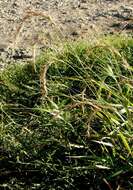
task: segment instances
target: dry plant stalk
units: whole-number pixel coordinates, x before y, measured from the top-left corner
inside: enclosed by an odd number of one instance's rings
[[[86,135],[89,139],[91,136],[91,131],[93,131],[94,133],[94,131],[91,126],[91,123],[95,117],[98,111],[100,111],[99,107],[97,110],[97,108],[93,108],[91,112],[87,121],[87,128]]]
[[[18,40],[21,32],[23,28],[26,21],[32,17],[36,17],[39,16],[44,17],[44,18],[49,20],[51,23],[55,25],[55,24],[52,19],[51,16],[48,15],[42,12],[35,11],[29,10],[30,11],[26,11],[26,12],[22,20],[22,21],[18,27],[16,31],[15,36],[13,40],[14,44],[14,48],[16,44],[17,45]]]
[[[51,63],[47,64],[42,65],[40,72],[40,89],[42,97],[47,97],[48,93],[47,87],[46,83],[47,85],[47,81],[46,77],[47,71],[51,64]]]
[[[26,11],[24,16],[21,22],[16,31],[13,41],[14,46],[15,48],[15,44],[16,46],[21,32],[23,28],[26,21],[32,17],[37,17],[39,16],[44,18],[45,19],[49,20],[56,28],[63,38],[64,36],[61,30],[53,20],[53,18],[49,15],[46,13],[38,11],[31,10],[27,10],[29,11]]]
[[[34,44],[32,50],[33,59],[32,66],[33,72],[36,72],[36,64],[35,66],[36,60],[36,44]]]
[[[29,11],[26,11],[24,16],[21,22],[16,31],[13,41],[13,49],[15,49],[15,47],[16,47],[19,40],[19,38],[20,34],[23,29],[25,22],[32,17],[37,17],[39,16],[44,18],[45,19],[46,19],[52,23],[60,33],[62,37],[64,37],[60,29],[53,20],[50,15],[45,14],[47,13],[31,10],[27,10]],[[36,72],[35,61],[36,53],[36,49],[35,44],[36,46],[36,41],[35,43],[34,41],[32,50],[33,56],[33,60],[32,65],[33,63],[32,67],[33,65],[33,71]]]
[[[13,40],[13,49],[14,47],[14,50],[17,45],[20,34],[23,29],[25,22],[32,17],[36,17],[39,16],[44,17],[44,18],[49,20],[51,23],[55,25],[55,24],[52,19],[51,16],[48,15],[42,12],[35,11],[29,10],[30,11],[26,11],[26,12],[22,20],[22,21],[18,27],[16,31],[15,36]],[[34,42],[32,50],[33,58],[32,64],[33,70],[33,72],[36,72],[35,62],[36,54],[36,46],[35,48],[36,42]]]

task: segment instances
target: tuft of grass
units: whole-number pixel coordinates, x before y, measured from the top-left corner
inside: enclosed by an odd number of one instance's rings
[[[42,53],[36,62],[36,73],[32,72],[33,68],[29,63],[18,65],[17,63],[6,68],[0,73],[0,149],[0,187],[4,189],[47,189],[51,190],[58,189],[62,190],[69,189],[132,189],[133,147],[133,86],[133,39],[129,37],[117,36],[107,37],[92,44],[85,42],[74,42],[65,44],[61,47],[49,49]]]

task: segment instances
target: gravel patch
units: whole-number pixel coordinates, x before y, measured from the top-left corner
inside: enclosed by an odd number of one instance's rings
[[[56,39],[60,38],[69,39],[73,40],[83,38],[87,38],[94,35],[109,34],[125,32],[133,32],[133,0],[33,0],[0,0],[0,51],[1,63],[4,57],[6,61],[8,57],[15,59],[26,59],[32,57],[32,50],[35,45],[39,48],[38,49],[47,47],[47,45],[51,44]],[[55,24],[54,24],[43,16],[45,15],[50,16]]]

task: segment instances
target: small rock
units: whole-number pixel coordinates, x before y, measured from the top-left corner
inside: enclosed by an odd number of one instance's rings
[[[6,44],[0,44],[0,52],[4,52],[6,50],[7,46]]]
[[[133,30],[133,23],[129,23],[125,25],[125,29],[129,30]]]
[[[85,3],[81,3],[80,5],[80,9],[88,10],[86,9],[88,9],[88,5]]]
[[[13,53],[12,58],[16,60],[19,59],[25,59],[32,58],[32,54],[31,56],[26,50],[22,49],[17,49],[19,50],[15,50],[14,55]]]
[[[73,36],[78,36],[80,34],[76,31],[72,31],[71,34]]]

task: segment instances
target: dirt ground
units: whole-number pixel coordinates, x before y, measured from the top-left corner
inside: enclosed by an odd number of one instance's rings
[[[128,33],[133,31],[133,0],[4,0],[0,0],[0,52],[7,52],[7,48],[9,53],[9,49],[15,48],[16,49],[20,49],[20,54],[26,54],[21,52],[22,49],[25,50],[34,46],[35,43],[39,47],[43,47],[48,43],[52,43],[55,38],[73,39],[72,40],[83,38],[87,38],[90,36],[105,34],[122,33]],[[50,15],[52,23],[48,18],[44,17]],[[21,55],[20,58],[24,58]]]

